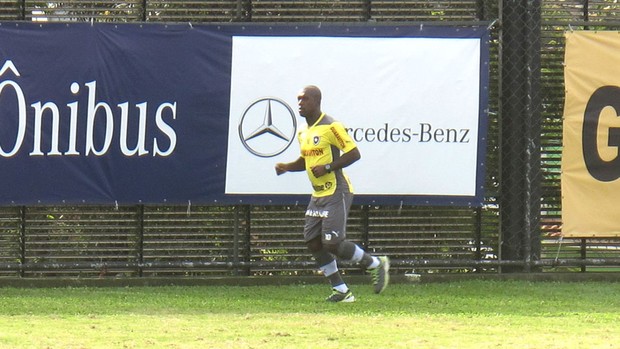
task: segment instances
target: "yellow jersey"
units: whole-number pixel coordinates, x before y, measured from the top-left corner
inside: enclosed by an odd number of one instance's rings
[[[311,168],[318,165],[325,165],[331,163],[340,157],[341,153],[346,153],[357,147],[355,143],[344,128],[343,124],[330,117],[323,112],[314,125],[307,125],[298,131],[297,136],[300,145],[301,155],[305,161],[306,171],[313,188],[313,196],[318,197],[323,197],[334,194],[337,190],[341,192],[353,192],[353,188],[348,178],[341,169],[326,174],[318,178],[313,175]]]

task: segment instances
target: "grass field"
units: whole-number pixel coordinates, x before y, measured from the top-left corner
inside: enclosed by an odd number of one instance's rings
[[[329,304],[323,301],[329,290],[326,285],[255,286],[250,287],[204,286],[182,287],[63,288],[41,289],[0,288],[0,348],[376,348],[620,348],[620,284],[608,282],[573,282],[482,281],[478,280],[447,283],[395,284],[380,295],[373,294],[369,285],[352,285],[358,301],[348,304]]]

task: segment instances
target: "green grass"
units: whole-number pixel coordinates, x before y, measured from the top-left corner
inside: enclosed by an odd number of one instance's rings
[[[327,304],[322,299],[330,292],[326,285],[309,285],[230,287],[225,286],[37,289],[0,288],[0,348],[336,348],[616,348],[620,346],[620,284],[600,282],[559,283],[553,282],[499,281],[464,281],[455,283],[401,284],[391,285],[383,295],[374,295],[368,285],[352,285],[358,300],[351,304]]]

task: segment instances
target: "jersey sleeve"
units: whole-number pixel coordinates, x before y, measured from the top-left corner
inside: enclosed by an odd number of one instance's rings
[[[345,129],[343,124],[339,122],[335,122],[330,125],[330,142],[338,148],[344,153],[346,153],[358,146],[356,144]]]

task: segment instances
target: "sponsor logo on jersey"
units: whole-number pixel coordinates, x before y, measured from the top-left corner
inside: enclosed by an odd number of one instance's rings
[[[320,156],[324,155],[324,149],[317,148],[317,149],[304,150],[302,151],[302,155],[305,157],[316,156]]]
[[[311,217],[324,218],[328,218],[329,214],[329,211],[327,210],[314,210],[308,209],[305,214],[306,216]]]
[[[331,182],[327,182],[323,185],[313,185],[313,189],[318,192],[326,190],[328,190],[331,188],[332,188],[333,183]]]

